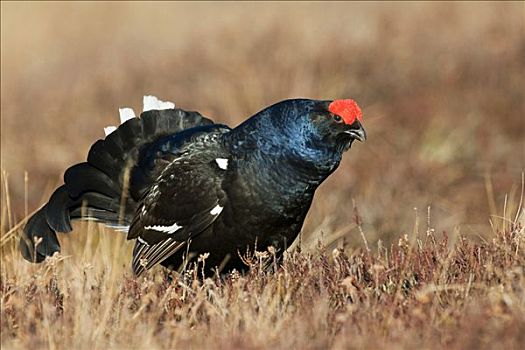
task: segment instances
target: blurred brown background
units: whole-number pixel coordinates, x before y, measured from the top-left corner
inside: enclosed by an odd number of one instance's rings
[[[490,234],[489,214],[500,215],[505,194],[510,194],[509,207],[517,203],[522,173],[525,169],[525,32],[523,3],[98,3],[2,3],[1,44],[1,168],[7,172],[13,215],[20,220],[24,214],[24,170],[29,173],[28,209],[32,212],[60,182],[64,169],[85,159],[90,145],[104,135],[103,127],[118,122],[118,107],[130,106],[139,112],[143,94],[152,94],[190,110],[197,110],[219,122],[235,125],[269,104],[288,98],[355,98],[363,108],[369,140],[352,148],[337,172],[319,190],[304,230],[307,236],[322,230],[327,237],[344,236],[355,246],[363,245],[354,224],[353,198],[357,204],[369,243],[412,232],[418,215],[421,234],[427,228],[427,207],[431,206],[431,226],[441,230],[482,236]]]

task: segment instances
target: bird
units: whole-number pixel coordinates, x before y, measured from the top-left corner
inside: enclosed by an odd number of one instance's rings
[[[337,169],[344,153],[349,150],[355,140],[364,142],[366,138],[361,107],[352,99],[319,100],[300,98],[283,100],[261,110],[234,128],[217,123],[197,112],[176,108],[174,103],[164,101],[148,94],[144,99],[144,109],[138,118],[130,107],[120,109],[121,125],[104,128],[107,135],[92,145],[84,162],[72,166],[65,171],[63,184],[55,190],[47,202],[30,218],[22,231],[19,245],[22,256],[30,262],[40,263],[61,250],[56,232],[72,232],[71,220],[94,220],[127,234],[127,240],[135,240],[131,265],[134,275],[139,276],[159,264],[170,269],[178,269],[186,262],[206,255],[206,272],[246,271],[248,267],[242,254],[273,248],[279,258],[298,237],[318,186]]]

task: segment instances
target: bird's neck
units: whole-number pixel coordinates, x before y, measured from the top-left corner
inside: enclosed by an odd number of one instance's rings
[[[336,169],[341,159],[341,154],[336,150],[325,147],[322,141],[308,135],[308,131],[302,130],[294,125],[276,123],[263,115],[259,118],[253,117],[247,122],[232,130],[226,137],[229,148],[239,167],[256,171],[261,178],[267,178],[268,182],[277,182],[284,186],[294,187],[307,185],[314,189]],[[280,175],[281,179],[271,179]]]

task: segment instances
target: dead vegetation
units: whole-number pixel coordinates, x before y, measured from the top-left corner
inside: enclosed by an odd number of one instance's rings
[[[0,281],[3,348],[71,348],[78,349],[101,348],[293,348],[300,349],[387,348],[520,349],[525,341],[525,246],[523,224],[510,223],[504,231],[497,230],[490,240],[476,244],[462,235],[452,244],[446,234],[435,234],[431,228],[416,237],[405,236],[389,247],[379,246],[372,252],[362,249],[345,251],[340,248],[329,250],[321,242],[307,252],[299,247],[289,253],[282,265],[275,263],[271,250],[250,258],[252,269],[245,277],[235,273],[213,279],[200,279],[200,269],[205,260],[178,275],[159,269],[139,280],[131,276],[125,261],[118,262],[126,253],[126,246],[116,244],[121,239],[92,232],[80,232],[97,238],[86,244],[80,258],[59,256],[40,266],[31,266],[19,260],[15,249],[4,256]],[[96,231],[96,226],[82,231]],[[114,261],[107,261],[112,252]]]

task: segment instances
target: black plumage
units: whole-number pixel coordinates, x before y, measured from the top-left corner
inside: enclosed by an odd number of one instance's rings
[[[316,189],[337,167],[343,154],[355,139],[363,141],[366,137],[361,124],[361,112],[353,100],[322,101],[299,99],[280,102],[261,111],[234,129],[213,122],[196,112],[189,112],[179,109],[151,110],[125,122],[103,140],[98,140],[91,148],[86,162],[71,166],[64,175],[64,184],[55,191],[48,203],[31,218],[24,229],[20,244],[22,254],[27,260],[39,262],[61,249],[55,233],[72,231],[70,220],[88,217],[128,231],[128,239],[136,239],[132,263],[133,271],[138,275],[158,264],[173,268],[181,267],[184,258],[210,253],[206,266],[210,270],[221,265],[225,270],[246,268],[240,255],[248,250],[263,249],[273,245],[280,256],[297,237],[310,206]]]

